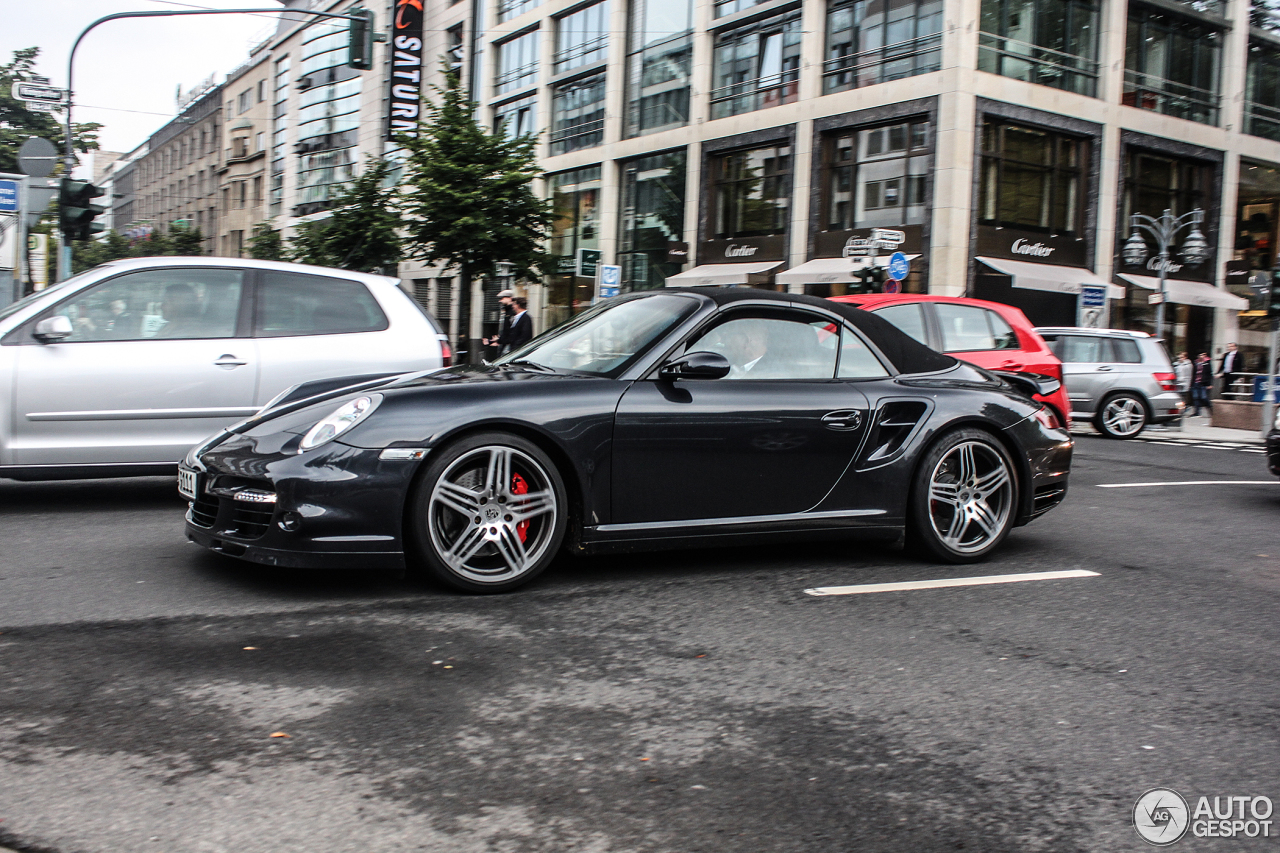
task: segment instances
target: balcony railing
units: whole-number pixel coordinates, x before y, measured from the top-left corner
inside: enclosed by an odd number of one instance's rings
[[[1221,98],[1216,92],[1172,81],[1133,70],[1125,70],[1123,104],[1210,125],[1217,125]]]
[[[1081,56],[990,33],[980,33],[978,69],[1016,79],[1061,89],[1096,98],[1099,62]]]
[[[576,44],[556,53],[553,58],[554,73],[558,73],[605,59],[608,42],[608,33],[596,38]]]
[[[828,93],[867,86],[940,70],[942,37],[939,33],[922,36],[869,51],[848,54],[825,61],[823,65],[824,93]]]
[[[1280,142],[1280,109],[1270,106],[1250,101],[1245,101],[1245,133]]]
[[[736,83],[714,89],[711,93],[712,118],[716,119],[794,102],[798,99],[799,69],[790,69],[782,72]]]
[[[602,111],[597,111],[588,119],[571,124],[563,124],[553,129],[549,138],[551,155],[562,154],[577,150],[601,145],[603,141],[604,118]]]

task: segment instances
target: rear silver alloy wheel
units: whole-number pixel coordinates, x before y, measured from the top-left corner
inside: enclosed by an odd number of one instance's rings
[[[1106,401],[1099,416],[1100,431],[1111,437],[1120,438],[1131,438],[1141,433],[1145,426],[1147,419],[1146,409],[1142,401],[1131,395],[1122,394],[1110,398]]]
[[[949,448],[933,467],[928,484],[928,515],[933,532],[945,547],[959,555],[977,554],[988,549],[1002,537],[1007,529],[1014,504],[1015,488],[1013,474],[1005,457],[986,441],[965,440]]]
[[[434,556],[458,579],[485,586],[513,584],[539,567],[558,533],[561,508],[552,477],[543,463],[516,447],[501,445],[484,445],[464,452],[442,472],[433,485],[426,507],[426,526]]]

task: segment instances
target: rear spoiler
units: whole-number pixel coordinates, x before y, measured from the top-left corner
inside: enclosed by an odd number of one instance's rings
[[[1038,395],[1044,397],[1051,396],[1061,389],[1062,385],[1061,381],[1050,376],[1035,373],[994,370],[992,372],[1017,390],[1029,396]]]

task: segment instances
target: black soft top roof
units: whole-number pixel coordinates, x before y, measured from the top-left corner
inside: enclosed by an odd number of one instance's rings
[[[687,288],[668,288],[661,292],[673,293],[682,292],[705,296],[720,305],[746,300],[771,301],[783,304],[807,305],[821,308],[841,316],[870,339],[893,364],[899,372],[908,374],[936,372],[948,369],[957,364],[957,359],[938,352],[917,341],[888,322],[854,305],[801,294],[782,293],[746,287],[733,288],[719,287],[691,287]]]

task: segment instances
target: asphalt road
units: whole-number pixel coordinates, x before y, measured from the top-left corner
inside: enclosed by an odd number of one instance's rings
[[[504,597],[462,597],[379,574],[277,572],[208,554],[185,543],[173,483],[162,480],[0,485],[0,844],[29,851],[256,853],[355,851],[709,851],[1145,851],[1129,820],[1135,800],[1150,787],[1170,786],[1188,797],[1280,795],[1280,483],[1271,483],[1261,455],[1234,450],[1111,442],[1086,436],[1079,440],[1070,496],[1060,509],[1014,533],[998,556],[978,568],[929,565],[888,549],[839,544],[563,560],[530,588]],[[1098,577],[818,598],[804,592],[812,587],[1086,568]],[[1276,850],[1280,840],[1187,839],[1176,850]],[[1265,481],[1261,484],[1099,488],[1099,484],[1196,480]]]

